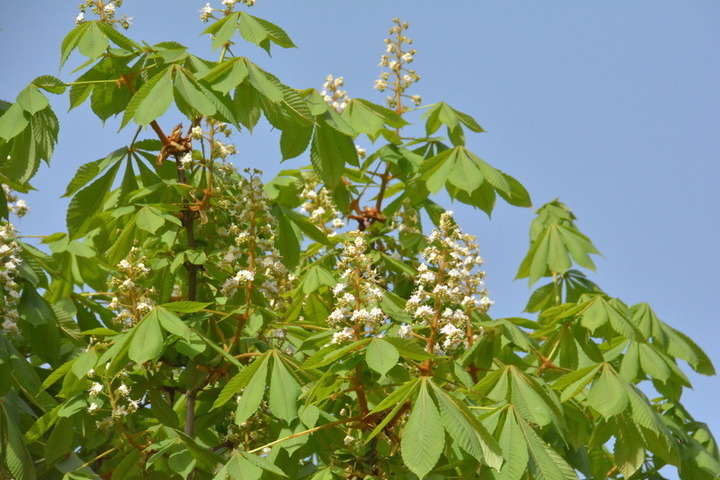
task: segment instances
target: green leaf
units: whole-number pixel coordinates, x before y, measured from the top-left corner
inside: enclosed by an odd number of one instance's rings
[[[427,389],[427,382],[423,378],[419,393],[404,429],[401,441],[401,452],[403,460],[406,466],[422,480],[433,468],[439,459],[444,447],[444,433],[439,412]]]
[[[86,22],[79,25],[68,33],[63,40],[61,46],[61,55],[60,66],[62,67],[73,50],[77,48],[78,44],[83,37],[86,31],[90,28],[91,22]]]
[[[100,173],[105,170],[108,166],[120,161],[127,156],[127,148],[123,147],[112,152],[106,157],[84,164],[79,167],[73,178],[67,186],[63,197],[69,197],[86,185]]]
[[[600,368],[602,368],[602,364],[595,364],[569,373],[559,378],[552,386],[553,389],[563,390],[560,398],[561,402],[565,402],[571,399],[581,392],[588,384],[592,382]]]
[[[248,79],[250,83],[256,90],[260,94],[272,102],[279,102],[283,100],[283,92],[269,76],[266,72],[253,63],[246,59],[245,61],[248,71]]]
[[[168,67],[155,75],[145,83],[140,88],[133,96],[129,103],[120,126],[124,126],[132,119],[140,125],[144,126],[164,114],[167,110],[172,102],[173,97],[172,74],[172,67]]]
[[[504,422],[498,441],[503,453],[505,461],[500,470],[499,480],[520,480],[527,467],[529,459],[529,454],[527,444],[517,418],[513,411],[509,409]]]
[[[85,32],[80,39],[78,45],[78,49],[80,53],[88,57],[92,60],[96,60],[105,53],[109,46],[107,37],[103,32],[98,25],[99,21],[90,21],[92,22],[87,22],[88,26]]]
[[[17,98],[17,102],[27,113],[34,114],[49,106],[49,102],[46,96],[41,93],[37,87],[31,84],[29,85],[18,94]]]
[[[234,421],[237,425],[241,425],[253,414],[258,410],[264,396],[267,385],[268,361],[269,357],[265,355],[262,359],[257,361],[260,362],[258,367],[247,384],[237,404],[236,412]]]
[[[259,480],[263,472],[261,468],[252,463],[243,456],[239,454],[235,454],[228,462],[226,466],[228,474],[232,480]]]
[[[258,358],[252,363],[243,369],[236,375],[231,378],[225,385],[213,404],[211,410],[214,410],[222,406],[235,396],[241,389],[246,387],[257,371],[267,359],[268,353],[266,353]]]
[[[14,103],[8,108],[0,118],[0,139],[9,140],[15,137],[23,131],[29,125],[29,114],[26,114],[20,103]]]
[[[89,229],[92,221],[96,214],[102,209],[105,200],[112,186],[120,165],[119,160],[108,172],[87,187],[75,194],[71,201],[67,211],[66,222],[70,237],[74,239],[82,237]]]
[[[217,21],[210,24],[207,29],[202,32],[204,34],[209,34],[213,36],[212,43],[212,48],[216,49],[226,44],[232,37],[235,31],[237,22],[240,12],[233,12]]]
[[[162,328],[169,332],[190,341],[193,331],[176,315],[172,312],[160,306],[155,308],[151,314],[156,316]]]
[[[28,450],[23,441],[21,433],[13,418],[6,409],[5,402],[0,402],[0,456],[10,475],[17,480],[34,480],[37,478],[33,460]]]
[[[196,302],[190,301],[180,301],[178,302],[166,303],[159,306],[165,309],[179,313],[195,313],[204,309],[211,305],[211,303]]]
[[[128,351],[128,355],[130,359],[138,364],[142,364],[148,361],[158,358],[163,352],[164,339],[160,325],[160,319],[157,310],[154,310],[139,322],[134,328]]]
[[[212,89],[227,95],[230,90],[235,88],[244,81],[248,74],[248,69],[242,57],[234,57],[219,64],[207,72],[201,79],[208,83]]]
[[[629,478],[637,471],[641,468],[645,458],[645,451],[643,438],[640,434],[632,425],[628,425],[623,422],[616,422],[617,430],[614,448],[615,461],[620,471],[625,478]]]
[[[535,431],[525,421],[520,421],[519,424],[525,437],[528,451],[530,455],[529,467],[535,478],[539,480],[575,480],[578,478],[572,467],[556,452],[539,437]]]
[[[333,275],[321,266],[317,265],[314,265],[309,267],[302,279],[300,284],[302,292],[306,294],[312,293],[314,291],[323,286],[333,287],[337,282]]]
[[[295,211],[281,207],[280,207],[289,220],[293,222],[297,226],[299,230],[312,240],[327,246],[333,246],[333,244],[322,231],[308,220],[308,218]]]
[[[433,383],[432,384],[439,407],[441,422],[453,440],[464,450],[481,462],[483,461],[494,469],[499,470],[502,463],[502,457],[500,448],[490,434],[480,422],[473,418],[469,409],[460,407],[460,401]]]
[[[602,370],[588,393],[587,400],[588,405],[594,409],[607,419],[624,412],[628,404],[628,396],[625,390],[625,386],[623,381],[609,364],[602,365]]]
[[[212,116],[217,110],[213,102],[205,93],[191,74],[183,69],[179,69],[175,71],[174,80],[174,87],[176,103],[179,107],[184,102],[188,104],[194,111],[203,116]]]
[[[342,114],[342,116],[352,127],[356,132],[366,134],[372,137],[376,136],[384,129],[386,125],[393,128],[400,128],[408,124],[402,117],[392,110],[361,99],[351,99]]]
[[[272,413],[278,417],[289,422],[296,418],[298,409],[297,400],[301,392],[300,386],[280,360],[280,356],[276,354],[271,377],[271,381],[269,393],[269,406]]]
[[[167,463],[172,472],[179,474],[182,478],[186,479],[193,470],[197,462],[196,461],[188,450],[182,450],[169,455]]]
[[[553,273],[562,274],[568,271],[572,266],[571,257],[579,265],[595,271],[595,266],[589,255],[599,253],[590,240],[574,228],[556,223],[550,223],[539,233],[532,243],[529,252],[523,260],[516,276],[517,279],[528,277],[531,285],[542,276],[549,275]]]
[[[340,133],[336,130],[330,127],[325,121],[319,120],[315,127],[311,145],[310,155],[313,168],[325,185],[331,190],[340,184],[345,168],[345,162],[357,161],[357,152],[351,138]]]
[[[375,338],[367,346],[365,354],[365,359],[369,367],[382,375],[384,375],[396,365],[400,356],[396,348],[382,339]]]
[[[261,46],[269,53],[270,49],[268,43],[267,47],[263,44],[266,39],[284,48],[292,48],[296,47],[285,31],[276,25],[264,19],[252,16],[243,12],[238,27],[242,36],[248,40]],[[248,35],[259,39],[258,43],[243,35],[243,28],[245,27],[254,31]]]
[[[165,220],[160,211],[153,207],[148,206],[144,206],[136,213],[136,226],[140,229],[144,230],[154,235],[165,223]]]

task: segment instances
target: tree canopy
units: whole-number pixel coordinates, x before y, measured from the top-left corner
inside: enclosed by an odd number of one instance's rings
[[[29,479],[363,479],[661,479],[671,465],[683,479],[713,479],[720,471],[720,454],[711,432],[681,405],[682,392],[691,385],[678,360],[704,375],[716,373],[710,359],[692,340],[660,319],[648,304],[629,305],[607,294],[587,276],[599,251],[577,226],[575,214],[557,199],[540,207],[530,227],[529,249],[516,274],[535,288],[519,316],[494,319],[477,238],[466,233],[439,198],[469,205],[489,215],[498,201],[530,209],[530,195],[519,180],[493,166],[467,147],[466,136],[484,131],[472,115],[441,101],[427,104],[414,89],[421,76],[411,66],[416,55],[406,22],[393,18],[375,88],[388,94],[385,105],[349,96],[342,77],[327,76],[323,90],[291,87],[249,58],[234,54],[245,41],[267,51],[296,46],[281,26],[247,13],[255,0],[224,0],[218,9],[207,4],[200,13],[218,60],[201,59],[175,40],[151,45],[129,37],[130,20],[119,12],[122,1],[85,0],[73,28],[62,41],[60,64],[78,63],[66,79],[38,76],[10,102],[0,102],[0,175],[7,202],[0,202],[0,285],[3,326],[0,338],[0,478]],[[67,231],[45,236],[40,245],[25,242],[10,221],[28,210],[14,192],[27,192],[41,162],[51,159],[61,126],[49,100],[67,94],[72,108],[89,107],[102,123],[113,116],[122,120],[116,148],[81,166],[67,187]],[[306,159],[305,166],[287,169],[265,182],[257,169],[238,170],[232,165],[234,133],[251,130],[264,120],[279,132],[278,160]],[[186,118],[181,125],[166,124],[171,108]],[[361,136],[374,146],[367,150],[355,144]]]

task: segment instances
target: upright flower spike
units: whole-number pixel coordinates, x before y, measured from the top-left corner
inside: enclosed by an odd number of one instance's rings
[[[337,234],[336,230],[345,226],[345,222],[342,219],[332,200],[330,193],[325,187],[318,188],[319,182],[316,176],[305,177],[305,186],[299,197],[306,201],[299,207],[302,212],[308,214],[310,222],[322,230],[328,237],[332,237]]]
[[[152,298],[155,293],[153,289],[143,286],[141,280],[149,276],[150,270],[146,265],[147,259],[139,254],[138,247],[133,247],[126,258],[120,261],[116,267],[118,272],[111,278],[109,283],[110,289],[114,294],[107,306],[111,310],[117,312],[114,322],[124,328],[129,328],[136,324],[154,307],[155,303]]]
[[[292,277],[281,261],[281,255],[275,246],[276,224],[270,210],[269,200],[260,179],[261,171],[247,169],[248,178],[241,178],[238,186],[239,192],[234,201],[222,200],[219,204],[227,209],[232,222],[228,229],[221,230],[220,235],[234,237],[234,245],[230,245],[218,262],[220,267],[235,272],[232,276],[225,281],[220,290],[224,296],[231,297],[241,289],[257,285],[271,307],[277,310],[284,307],[285,301],[284,293],[289,287]]]
[[[402,114],[406,110],[401,102],[404,97],[411,100],[415,106],[419,106],[422,101],[420,95],[410,95],[406,93],[410,86],[421,79],[414,69],[409,69],[408,65],[414,61],[416,50],[408,47],[413,43],[412,39],[404,36],[404,32],[409,28],[408,22],[401,22],[399,18],[393,18],[393,25],[389,32],[391,37],[385,39],[386,48],[385,53],[381,57],[380,66],[386,69],[374,83],[374,88],[381,92],[388,90],[391,94],[386,99],[389,106]]]
[[[80,12],[75,19],[75,23],[79,24],[86,21],[85,16],[88,10],[93,14],[99,17],[100,21],[110,24],[112,26],[119,26],[126,30],[130,27],[132,18],[122,14],[118,20],[117,15],[117,9],[122,6],[123,0],[111,0],[107,1],[95,0],[85,0],[79,7]]]
[[[17,321],[19,317],[17,308],[20,298],[20,287],[15,281],[18,275],[18,268],[21,261],[19,257],[22,250],[17,241],[17,233],[13,225],[9,223],[0,224],[0,291],[3,295],[0,299],[0,316],[2,323],[0,331],[4,334],[14,334],[18,333]]]
[[[3,190],[8,207],[9,211],[14,214],[18,217],[22,217],[26,215],[30,210],[30,209],[26,202],[22,199],[18,199],[17,195],[15,195],[12,189],[8,185],[2,184]]]
[[[464,342],[468,346],[474,342],[475,336],[470,320],[473,312],[484,313],[489,309],[493,302],[489,299],[484,281],[485,273],[478,269],[485,262],[479,254],[479,248],[474,236],[462,232],[452,218],[452,212],[448,211],[441,216],[440,224],[427,238],[428,245],[422,252],[423,263],[419,267],[415,290],[406,303],[405,309],[414,319],[416,324],[429,328],[427,351],[439,354],[444,354],[455,349]],[[409,330],[405,329],[403,335],[409,335]]]
[[[359,340],[362,336],[379,334],[385,324],[386,316],[379,306],[384,295],[384,291],[377,282],[378,274],[372,266],[373,262],[370,256],[366,253],[368,247],[364,232],[354,231],[349,233],[350,239],[344,243],[341,257],[337,264],[336,269],[340,274],[341,281],[334,287],[332,292],[335,299],[335,308],[328,317],[327,321],[330,326],[336,328],[344,327],[334,334],[332,343],[342,343],[352,340]]]
[[[344,77],[338,77],[336,78],[331,75],[328,75],[324,84],[321,93],[325,102],[339,113],[340,113],[346,108],[349,98],[346,90],[341,89],[344,84]]]

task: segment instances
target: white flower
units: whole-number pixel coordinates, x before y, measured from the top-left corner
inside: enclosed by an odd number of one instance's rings
[[[344,443],[347,447],[355,442],[355,438],[352,435],[348,434],[344,439]]]
[[[191,137],[194,139],[201,139],[203,135],[203,133],[202,129],[200,126],[196,126],[191,129]]]
[[[80,12],[77,16],[75,20],[76,24],[78,24],[84,21],[84,13],[82,12]],[[8,159],[10,159],[10,156],[8,156]]]
[[[93,382],[89,390],[89,396],[94,397],[100,394],[103,390],[103,385],[97,382]]]
[[[411,338],[412,334],[412,329],[410,325],[403,325],[399,328],[398,332],[398,336],[401,338]]]
[[[87,409],[87,412],[92,414],[93,413],[98,409],[98,405],[94,402],[91,402]]]
[[[340,344],[352,340],[354,331],[350,328],[346,328],[341,331],[334,333],[330,344]]]
[[[234,6],[237,1],[238,0],[222,0],[222,4],[230,7]]]
[[[412,62],[414,58],[412,54],[410,52],[406,52],[408,53],[403,54],[401,58],[406,63],[410,63]]]
[[[91,368],[86,374],[88,378],[92,378],[95,374],[95,370]]]
[[[341,228],[345,226],[345,224],[343,220],[339,218],[336,218],[332,220],[332,224],[334,228]]]
[[[235,278],[238,282],[252,282],[254,279],[254,272],[251,271],[246,269],[241,270],[236,273]]]
[[[184,169],[188,168],[193,162],[193,157],[191,152],[186,152],[180,159],[180,166],[183,170]]]
[[[333,289],[332,290],[332,291],[335,296],[339,296],[345,290],[346,286],[346,284],[342,283],[337,283]]]
[[[120,405],[115,408],[112,412],[113,419],[114,418],[120,418],[128,415],[129,413],[125,406]]]
[[[334,325],[344,320],[345,316],[345,315],[341,309],[335,309],[328,317],[328,322],[332,325]]]
[[[118,265],[118,266],[120,269],[127,270],[132,268],[132,266],[128,260],[124,259],[123,260],[122,259]]]
[[[414,315],[417,319],[424,320],[431,317],[435,313],[433,309],[429,306],[425,305],[418,307]]]
[[[116,395],[122,396],[125,397],[129,396],[130,392],[129,388],[123,383],[115,390]]]

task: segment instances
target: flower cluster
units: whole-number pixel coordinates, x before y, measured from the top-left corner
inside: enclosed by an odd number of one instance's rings
[[[405,93],[411,85],[419,81],[420,77],[415,70],[407,68],[407,65],[413,62],[416,53],[415,49],[405,47],[412,45],[412,39],[404,36],[404,32],[410,25],[406,22],[401,22],[398,17],[392,20],[396,24],[388,31],[393,38],[385,38],[386,53],[381,56],[380,66],[385,67],[389,71],[383,71],[380,76],[375,82],[374,88],[381,92],[388,90],[393,93],[387,99],[388,105],[392,108],[403,110],[401,101],[403,97],[408,98],[418,107],[422,101],[420,95],[409,95]]]
[[[12,190],[8,185],[2,184],[2,186],[9,211],[13,213],[18,217],[22,217],[28,213],[30,210],[24,199],[20,199],[14,194]]]
[[[233,236],[233,244],[228,247],[219,261],[219,266],[235,273],[227,279],[221,288],[221,293],[229,298],[240,290],[259,283],[261,292],[273,308],[279,308],[284,299],[283,295],[292,277],[281,261],[281,256],[275,245],[275,221],[270,211],[269,200],[263,188],[260,171],[247,169],[248,178],[241,178],[238,187],[239,191],[233,201],[223,200],[219,203],[228,210],[232,222],[227,229],[223,228],[218,233],[222,236]]]
[[[119,20],[116,17],[116,10],[122,6],[123,0],[111,0],[104,2],[97,0],[85,0],[79,7],[80,12],[75,19],[76,24],[84,23],[88,8],[95,15],[99,16],[101,21],[114,25],[120,25],[120,27],[126,30],[130,27],[132,18],[128,17],[123,13]]]
[[[344,85],[344,77],[339,77],[335,78],[331,75],[328,75],[324,84],[321,93],[326,103],[333,107],[339,114],[346,108],[349,98],[346,91],[340,88]]]
[[[18,331],[17,325],[18,315],[17,306],[20,299],[20,288],[15,280],[18,274],[18,267],[20,262],[19,255],[21,252],[21,248],[17,242],[17,234],[13,225],[9,224],[0,224],[0,290],[2,294],[0,301],[0,318],[3,322],[0,331],[4,334],[16,334]]]
[[[113,276],[109,283],[114,295],[108,304],[108,308],[118,312],[113,322],[126,328],[131,327],[137,323],[153,308],[154,304],[151,298],[155,292],[152,288],[148,289],[138,282],[149,274],[151,270],[145,265],[146,257],[138,257],[139,249],[133,246],[126,258],[117,265],[118,274]]]
[[[428,341],[428,350],[441,354],[454,349],[464,342],[471,343],[475,339],[470,322],[470,317],[473,312],[485,313],[493,303],[488,297],[484,281],[485,273],[477,269],[483,264],[475,237],[462,232],[452,218],[452,211],[442,214],[439,226],[427,238],[428,244],[422,254],[424,262],[419,267],[415,290],[406,303],[405,309],[414,319],[417,324],[430,327],[431,332]],[[412,327],[404,325],[401,329],[401,336],[411,335]],[[442,338],[442,349],[437,343]]]
[[[246,6],[250,7],[255,6],[256,0],[242,0],[239,2],[236,0],[222,0],[221,4],[226,7],[222,10],[213,9],[210,3],[206,3],[204,7],[200,11],[201,15],[200,16],[201,21],[208,22],[212,16],[214,11],[221,11],[223,14],[228,15],[230,14],[238,2]]]
[[[340,272],[341,282],[336,284],[332,291],[335,301],[335,308],[327,318],[328,323],[331,327],[343,329],[334,333],[331,343],[338,344],[353,340],[359,340],[362,336],[375,334],[386,322],[387,317],[379,306],[385,292],[377,283],[378,274],[372,267],[373,262],[370,256],[366,253],[368,246],[363,232],[354,231],[349,233],[350,240],[344,243],[343,252],[335,270]]]
[[[117,420],[121,419],[138,410],[141,404],[141,399],[131,399],[131,388],[125,384],[124,379],[127,375],[127,371],[121,371],[110,378],[99,378],[94,368],[87,372],[87,376],[92,382],[87,392],[89,397],[89,404],[86,411],[91,414],[95,414],[105,410],[110,410],[111,414],[103,420],[96,422],[97,428],[103,429],[108,428],[114,424]],[[105,367],[106,374],[109,369],[109,363]],[[107,403],[110,408],[108,409],[104,408]]]
[[[300,207],[300,211],[309,215],[309,221],[323,231],[327,236],[331,237],[336,235],[336,230],[345,226],[345,222],[339,217],[339,213],[336,208],[330,196],[330,192],[324,187],[318,188],[319,182],[316,177],[306,177],[304,188],[299,197],[306,201]]]

